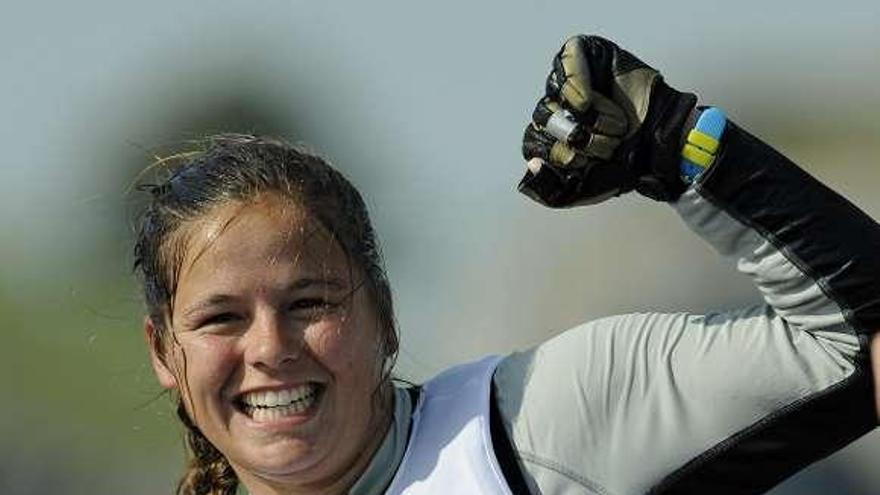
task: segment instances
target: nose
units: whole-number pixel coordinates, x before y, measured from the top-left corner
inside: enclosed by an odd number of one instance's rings
[[[251,365],[258,368],[273,369],[279,369],[296,361],[303,351],[303,332],[286,320],[283,315],[274,312],[266,311],[256,316],[247,332],[246,340],[245,359]]]

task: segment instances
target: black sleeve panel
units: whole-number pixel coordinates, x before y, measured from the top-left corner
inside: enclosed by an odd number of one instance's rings
[[[880,226],[863,212],[839,195],[813,178],[781,154],[734,124],[729,122],[724,138],[724,146],[717,162],[704,175],[696,186],[699,193],[735,218],[758,231],[819,285],[828,296],[839,304],[847,321],[861,334],[872,333],[880,329]]]
[[[763,493],[807,466],[837,451],[873,429],[876,423],[873,394],[873,381],[868,367],[863,362],[847,380],[827,390],[795,403],[764,418],[757,423],[711,448],[670,475],[649,491],[651,495],[711,494],[716,495],[742,495]]]

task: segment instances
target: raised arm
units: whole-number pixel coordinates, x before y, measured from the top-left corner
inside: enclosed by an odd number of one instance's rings
[[[539,202],[556,207],[593,203],[634,188],[653,198],[670,201],[690,228],[725,255],[736,259],[738,269],[750,276],[767,303],[762,306],[706,315],[640,313],[589,322],[531,350],[505,358],[495,376],[496,402],[530,488],[536,493],[563,493],[571,490],[607,494],[666,493],[761,493],[804,466],[827,455],[872,429],[877,423],[877,402],[869,357],[880,345],[870,341],[880,322],[880,229],[874,221],[761,141],[729,122],[711,165],[689,188],[678,172],[684,134],[696,122],[695,98],[668,88],[656,72],[606,40],[591,37],[570,39],[555,60],[547,95],[538,106],[557,114],[555,123],[540,109],[526,134],[526,157],[533,160],[520,188]],[[608,124],[617,120],[608,102],[621,107],[627,126]],[[562,116],[577,124],[566,128]],[[611,143],[609,153],[600,143]],[[580,97],[586,104],[568,101]]]

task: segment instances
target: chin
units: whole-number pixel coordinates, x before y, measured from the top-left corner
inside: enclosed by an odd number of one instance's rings
[[[259,477],[281,481],[289,481],[294,480],[306,482],[313,478],[320,478],[319,474],[315,473],[315,468],[322,464],[327,455],[314,445],[301,439],[286,439],[273,442],[268,445],[251,446],[244,451],[240,463],[234,463],[237,471],[242,469]]]

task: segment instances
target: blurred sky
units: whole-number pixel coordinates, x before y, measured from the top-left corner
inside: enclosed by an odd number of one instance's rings
[[[0,461],[25,443],[34,460],[20,455],[24,473],[49,456],[57,466],[72,463],[57,441],[64,407],[32,389],[121,398],[103,414],[83,408],[83,429],[64,437],[79,445],[100,430],[119,441],[116,474],[65,477],[112,487],[129,479],[125,457],[153,437],[131,434],[131,428],[160,428],[134,413],[133,427],[122,416],[156,393],[140,343],[139,302],[129,271],[132,220],[138,197],[126,192],[138,169],[151,162],[151,150],[216,131],[273,131],[311,144],[345,171],[364,192],[384,246],[404,342],[399,372],[419,380],[457,361],[532,344],[587,319],[623,311],[725,308],[757,300],[749,284],[687,232],[668,209],[639,198],[622,198],[588,211],[548,212],[513,192],[523,169],[519,153],[520,134],[540,93],[551,56],[568,35],[586,31],[611,37],[662,71],[673,86],[698,91],[704,102],[716,104],[847,195],[876,218],[880,214],[877,163],[880,97],[880,9],[875,2],[591,2],[546,2],[301,2],[5,2],[0,21],[0,141],[4,146],[0,194],[0,305],[16,345],[3,356],[16,365],[0,385],[26,397],[3,413],[0,433],[43,424],[40,442],[9,442],[0,448]],[[878,447],[871,437],[839,461],[817,469],[844,473],[856,494],[878,479],[865,455]],[[166,486],[177,468],[176,460],[156,469],[160,479],[142,480],[143,494]],[[208,125],[217,114],[229,115],[245,129]],[[158,455],[177,444],[154,443],[143,449]],[[38,486],[25,473],[15,486]],[[64,354],[71,369],[53,369]],[[65,493],[80,493],[72,481]]]

